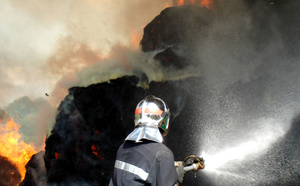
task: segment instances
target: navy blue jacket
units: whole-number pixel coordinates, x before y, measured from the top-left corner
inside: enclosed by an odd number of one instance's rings
[[[164,144],[146,140],[141,143],[136,143],[132,141],[126,141],[122,144],[118,150],[115,165],[114,173],[112,178],[108,186],[142,186],[146,185],[159,186],[172,186],[177,182],[178,177],[174,163],[174,156],[171,150],[167,147]]]

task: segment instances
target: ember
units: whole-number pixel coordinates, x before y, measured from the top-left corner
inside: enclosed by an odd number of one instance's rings
[[[104,157],[102,156],[101,156],[99,147],[98,147],[93,144],[91,147],[91,149],[93,153],[98,159],[102,159],[103,161]]]
[[[56,161],[60,156],[60,154],[56,152],[55,151],[55,155]]]

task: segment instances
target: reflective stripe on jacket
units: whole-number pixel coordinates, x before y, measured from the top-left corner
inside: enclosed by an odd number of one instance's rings
[[[140,186],[144,185],[163,186],[173,186],[176,182],[178,178],[175,166],[174,165],[174,156],[171,150],[167,147],[164,144],[146,140],[141,143],[135,143],[131,141],[125,141],[120,147],[117,153],[114,172],[113,176],[110,182],[109,186]]]

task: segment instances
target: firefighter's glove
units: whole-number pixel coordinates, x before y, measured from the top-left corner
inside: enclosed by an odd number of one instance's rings
[[[174,161],[175,168],[176,166],[176,170],[178,177],[178,183],[179,181],[178,186],[180,182],[181,183],[182,183],[184,176],[185,172],[184,170],[184,166],[182,161],[176,161],[175,163]]]

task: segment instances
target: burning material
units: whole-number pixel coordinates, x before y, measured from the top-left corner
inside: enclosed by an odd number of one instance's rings
[[[24,178],[25,174],[26,171],[25,166],[30,159],[32,155],[36,153],[37,152],[34,147],[34,146],[30,144],[27,144],[23,141],[19,139],[23,136],[19,133],[20,125],[16,124],[13,119],[9,119],[5,124],[0,125],[0,155],[6,157],[14,164],[15,164],[20,174],[22,179]]]
[[[18,184],[21,180],[21,176],[15,165],[11,163],[8,158],[0,156],[0,185],[3,186],[14,186]]]
[[[97,158],[98,159],[104,160],[103,159],[105,158],[101,155],[100,148],[96,146],[93,144],[91,147],[92,152]]]
[[[36,154],[35,153],[26,165],[26,172],[25,177],[21,183],[18,185],[21,186],[37,185],[40,186],[46,186],[46,171],[45,167],[44,158],[45,152],[43,151],[41,151]]]
[[[173,4],[175,5],[173,6],[180,6],[188,4],[191,4],[196,5],[201,7],[205,7],[209,9],[212,9],[212,7],[214,3],[214,1],[212,0],[174,0]]]
[[[144,95],[146,91],[135,86],[138,82],[135,77],[127,77],[121,79],[113,80],[109,83],[104,83],[93,85],[86,87],[74,87],[69,90],[69,94],[58,108],[59,112],[56,118],[56,122],[51,134],[46,141],[45,164],[47,172],[47,184],[53,184],[64,183],[78,185],[90,184],[91,185],[103,185],[108,184],[114,163],[114,158],[118,147],[131,129],[133,121],[134,106]]]

